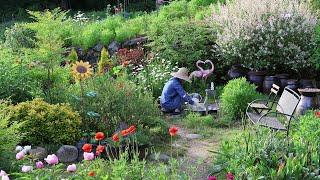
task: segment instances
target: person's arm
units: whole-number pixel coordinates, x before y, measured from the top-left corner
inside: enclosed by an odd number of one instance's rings
[[[194,102],[191,97],[187,94],[183,88],[180,83],[178,83],[178,82],[174,84],[174,88],[183,99],[187,102],[192,105],[194,104]]]

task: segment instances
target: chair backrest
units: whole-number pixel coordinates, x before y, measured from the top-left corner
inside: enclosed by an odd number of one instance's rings
[[[291,116],[286,116],[288,120],[290,120],[295,111],[298,104],[300,100],[300,96],[295,92],[289,88],[285,88],[278,102],[277,106],[277,110],[278,112],[286,114],[291,115]]]
[[[280,87],[278,85],[274,84],[273,83],[270,91],[270,94],[274,93],[272,94],[277,95],[278,95],[278,93],[280,89]]]
[[[268,104],[271,106],[269,107],[273,107],[274,104],[280,89],[280,87],[278,85],[274,84],[272,84],[272,86],[270,90],[270,92],[268,96]]]

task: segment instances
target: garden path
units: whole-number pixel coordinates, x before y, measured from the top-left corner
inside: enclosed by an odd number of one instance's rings
[[[167,122],[172,126],[176,126],[179,129],[177,138],[174,138],[173,145],[173,151],[179,154],[180,160],[182,161],[181,166],[181,170],[184,172],[190,172],[187,174],[191,175],[192,179],[199,180],[206,180],[211,170],[213,170],[214,166],[213,162],[216,155],[209,151],[219,151],[220,143],[224,140],[234,136],[242,130],[239,126],[233,126],[232,128],[220,127],[201,127],[193,129],[194,128],[187,128],[185,122],[183,118],[175,118],[166,117]]]
[[[200,180],[207,179],[209,172],[210,167],[212,167],[213,158],[213,154],[208,151],[211,150],[216,150],[219,145],[220,140],[216,138],[203,138],[203,136],[199,134],[193,134],[191,130],[187,128],[180,124],[171,124],[179,128],[178,134],[180,138],[174,141],[173,146],[176,149],[180,149],[184,150],[185,154],[181,158],[182,163],[181,168],[184,172],[194,172],[188,175],[192,175],[193,179],[198,179]]]

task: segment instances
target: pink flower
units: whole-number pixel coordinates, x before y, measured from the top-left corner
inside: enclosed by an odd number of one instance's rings
[[[25,155],[23,151],[20,152],[16,154],[16,159],[19,160],[23,159]]]
[[[89,161],[94,159],[94,153],[92,152],[90,153],[84,152],[83,157],[84,155],[84,160],[88,160]]]
[[[67,171],[70,172],[74,172],[78,169],[77,168],[75,164],[71,164],[73,165],[69,165],[67,168]]]
[[[37,163],[36,161],[36,165],[37,169],[41,169],[44,168],[44,165],[42,161],[38,161]]]
[[[234,180],[234,177],[232,173],[230,172],[228,172],[226,176],[227,180]]]
[[[0,177],[5,176],[7,175],[5,171],[1,170],[0,173]]]
[[[33,167],[31,166],[22,166],[22,172],[26,172],[24,173],[29,172],[33,170]]]
[[[208,176],[208,180],[217,180],[217,177],[215,176]]]
[[[4,176],[2,176],[1,180],[10,180],[10,178],[6,175]]]
[[[161,5],[162,4],[164,3],[164,0],[157,0],[157,4]]]
[[[53,165],[54,164],[58,164],[58,157],[54,154],[50,155],[48,155],[46,159],[45,157],[45,160],[48,164]]]

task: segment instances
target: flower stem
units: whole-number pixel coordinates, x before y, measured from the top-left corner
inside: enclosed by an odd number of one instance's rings
[[[173,142],[172,137],[171,135],[171,157],[172,159],[173,151],[173,145],[172,140]]]

